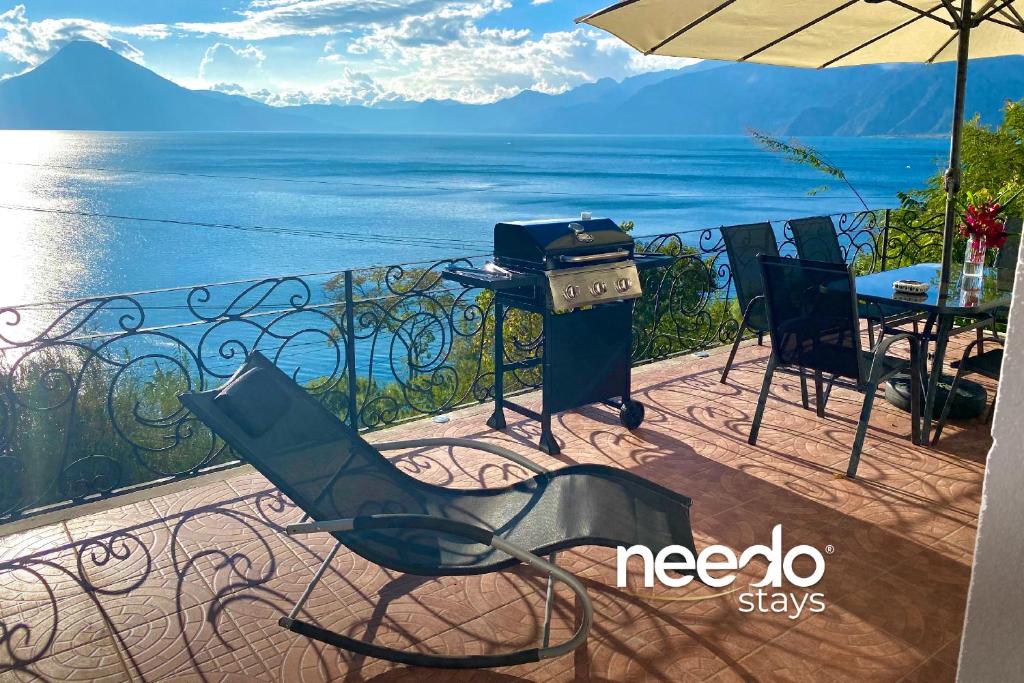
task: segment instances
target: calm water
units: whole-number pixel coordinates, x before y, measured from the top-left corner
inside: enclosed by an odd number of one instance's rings
[[[805,193],[829,180],[763,152],[745,137],[688,138],[559,136],[387,136],[286,134],[143,134],[0,132],[0,175],[0,305],[291,273],[304,273],[486,252],[495,220],[575,215],[581,210],[637,223],[637,234],[858,209],[859,204],[845,187],[833,184],[829,192],[810,197]],[[861,139],[808,140],[845,171],[874,209],[895,205],[895,192],[919,184],[940,166],[945,147],[941,140]],[[171,220],[175,222],[125,220],[121,217]]]

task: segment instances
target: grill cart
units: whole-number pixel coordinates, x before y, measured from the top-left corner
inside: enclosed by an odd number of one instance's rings
[[[638,271],[673,264],[673,256],[635,253],[635,241],[608,218],[497,223],[494,229],[494,260],[483,269],[449,268],[443,277],[469,287],[489,289],[495,293],[495,406],[487,424],[496,429],[505,429],[504,407],[541,422],[540,450],[553,455],[561,452],[551,432],[551,415],[598,402],[618,409],[621,423],[628,429],[637,429],[644,419],[644,406],[630,397],[633,300],[642,295]],[[504,359],[503,322],[509,307],[540,314],[543,320],[543,356],[510,363]],[[539,413],[504,398],[504,373],[538,365],[542,365],[542,409]]]

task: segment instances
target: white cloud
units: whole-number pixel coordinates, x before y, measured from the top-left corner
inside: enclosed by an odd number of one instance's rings
[[[232,83],[215,84],[211,89],[231,94],[241,94],[273,106],[293,106],[311,104],[338,105],[361,105],[372,106],[402,99],[398,94],[389,90],[371,76],[367,74],[345,69],[341,77],[316,88],[285,88],[273,91],[265,88],[248,92],[239,85]]]
[[[529,89],[554,94],[603,77],[622,78],[649,71],[682,67],[688,61],[662,57],[646,57],[606,34],[584,27],[538,35],[524,26],[495,20],[496,16],[511,6],[511,0],[250,0],[244,9],[219,22],[121,27],[80,19],[28,21],[23,4],[0,15],[0,54],[28,67],[39,63],[69,41],[79,39],[95,40],[141,63],[143,53],[128,40],[170,37],[193,41],[205,34],[219,37],[204,54],[198,72],[174,74],[174,79],[186,87],[209,88],[240,94],[244,92],[274,105],[307,103],[374,104],[395,100],[453,99],[469,102],[491,102]],[[306,69],[296,62],[296,48],[309,50],[302,36],[325,36],[322,52],[309,54]],[[292,53],[280,61],[274,59],[278,46]],[[283,45],[259,41],[291,36]]]
[[[249,95],[248,91],[242,86],[236,83],[215,83],[208,89],[227,94],[236,95],[241,95],[245,96]]]
[[[215,80],[220,81],[237,78],[247,75],[252,76],[256,72],[261,70],[266,57],[260,49],[250,44],[243,48],[237,48],[227,44],[218,42],[207,49],[199,66],[199,78],[203,80]]]
[[[161,25],[117,26],[84,19],[44,19],[33,23],[27,18],[25,5],[18,5],[0,15],[0,53],[17,63],[31,67],[43,62],[68,43],[78,40],[89,40],[105,46],[123,56],[143,64],[143,52],[124,38],[158,39],[168,37],[168,30]]]
[[[444,43],[417,39],[417,32],[405,30],[404,25],[375,30],[349,44],[349,57],[387,64],[390,73],[378,74],[379,81],[406,99],[455,99],[468,102],[489,102],[516,94],[526,89],[553,94],[605,77],[619,79],[650,71],[683,67],[689,62],[677,59],[644,57],[619,41],[608,41],[603,34],[585,28],[548,33],[533,39],[529,32],[506,29],[480,29],[473,21],[461,26],[457,36]],[[340,54],[331,54],[322,59],[341,64],[345,61]]]
[[[381,25],[399,21],[408,16],[425,14],[451,3],[444,0],[252,0],[247,9],[238,13],[238,19],[215,22],[185,22],[176,24],[177,28],[190,32],[244,40],[260,40],[288,36],[334,35],[373,25]]]
[[[531,0],[531,4],[534,5],[540,5],[549,4],[554,1],[552,0]]]

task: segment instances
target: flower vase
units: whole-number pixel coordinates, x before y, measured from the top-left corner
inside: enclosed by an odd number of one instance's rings
[[[966,277],[975,277],[980,278],[983,274],[985,263],[987,248],[987,241],[985,235],[979,236],[969,236],[966,244],[963,269],[963,275]]]

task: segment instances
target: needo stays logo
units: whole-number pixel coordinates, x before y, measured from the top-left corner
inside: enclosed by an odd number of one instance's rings
[[[681,588],[691,583],[695,577],[710,588],[729,588],[737,580],[737,573],[759,557],[768,562],[764,577],[750,584],[745,592],[736,587],[701,599],[714,599],[737,593],[739,611],[786,614],[796,620],[804,611],[819,612],[825,610],[824,593],[809,590],[821,580],[825,571],[825,558],[819,550],[810,545],[797,545],[787,551],[782,550],[782,525],[778,523],[771,532],[771,545],[752,545],[738,556],[732,549],[721,545],[708,546],[696,556],[686,547],[674,545],[663,548],[656,555],[646,546],[617,547],[617,586],[624,589],[628,584],[628,565],[630,558],[637,557],[643,562],[643,587],[653,588],[655,579],[669,588]],[[796,567],[800,558],[806,558],[809,566],[802,575]],[[805,590],[792,591],[789,587]]]

